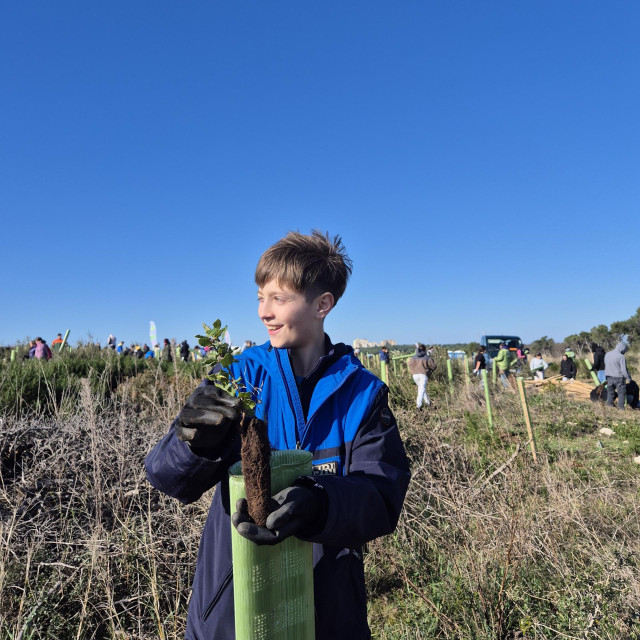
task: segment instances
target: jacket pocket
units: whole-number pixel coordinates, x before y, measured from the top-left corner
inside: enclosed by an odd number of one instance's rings
[[[233,571],[232,566],[225,575],[220,584],[212,600],[206,608],[202,614],[201,619],[203,622],[206,621],[225,591],[228,587],[232,580],[233,575]]]

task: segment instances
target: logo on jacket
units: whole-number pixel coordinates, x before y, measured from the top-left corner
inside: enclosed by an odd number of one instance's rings
[[[313,465],[313,475],[337,475],[338,471],[338,461],[333,461]]]

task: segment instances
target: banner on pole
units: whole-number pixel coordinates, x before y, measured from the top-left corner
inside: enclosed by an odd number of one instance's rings
[[[151,346],[154,347],[158,344],[157,339],[156,328],[155,323],[154,321],[150,321],[150,334],[149,332],[150,338]]]

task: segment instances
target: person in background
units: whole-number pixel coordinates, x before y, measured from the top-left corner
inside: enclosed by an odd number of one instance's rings
[[[248,340],[245,340],[241,348],[240,349],[240,353],[243,353],[246,349],[251,348],[253,344],[252,341]]]
[[[28,353],[23,357],[23,361],[25,359],[35,359],[36,343],[35,341],[30,341],[29,344],[29,348]]]
[[[481,345],[476,356],[475,354],[473,375],[480,377],[480,388],[483,389],[484,387],[484,380],[482,377],[482,370],[487,370],[486,353],[486,347]]]
[[[190,354],[190,348],[188,343],[187,340],[183,340],[180,347],[180,356],[183,362],[188,362]]]
[[[163,342],[163,348],[161,357],[162,361],[167,362],[173,362],[173,358],[172,349],[171,345],[168,339],[165,338]]]
[[[430,372],[435,369],[435,363],[432,357],[427,353],[425,345],[417,342],[415,355],[408,359],[407,364],[409,370],[418,388],[416,403],[417,410],[421,410],[424,404],[430,406],[431,402],[427,392],[427,385]]]
[[[499,346],[499,352],[495,359],[496,366],[498,369],[500,379],[504,388],[507,389],[510,387],[509,382],[509,370],[512,360],[511,352],[507,347],[506,343],[502,342]]]
[[[147,350],[144,354],[144,359],[153,359],[155,356],[154,350],[147,348]]]
[[[593,368],[596,373],[599,380],[602,383],[606,381],[605,370],[605,349],[601,346],[595,343],[591,344],[591,349],[593,353]]]
[[[122,341],[117,344],[116,351],[117,353],[122,355],[124,350],[124,342]]]
[[[625,354],[628,350],[628,346],[625,342],[619,341],[614,349],[605,354],[605,372],[607,384],[607,406],[614,406],[615,395],[617,392],[618,400],[618,409],[625,409],[626,391],[626,385],[632,381],[632,379],[627,368]]]
[[[56,338],[52,341],[51,345],[51,349],[54,351],[59,351],[62,345],[63,341],[62,334],[58,333]]]
[[[534,373],[534,378],[542,380],[545,378],[545,371],[549,366],[543,358],[541,352],[537,352],[531,361],[530,366],[531,371]]]
[[[113,334],[110,334],[108,338],[107,344],[107,348],[114,350],[116,349],[116,339]]]
[[[575,379],[577,372],[577,368],[575,363],[572,357],[570,357],[568,352],[565,352],[562,357],[560,368],[560,372],[563,377],[562,380],[566,382],[567,381],[571,381]]]
[[[37,337],[35,343],[36,343],[35,350],[35,358],[48,360],[52,358],[52,353],[50,349],[45,340],[40,337]]]
[[[487,367],[485,353],[486,355],[486,347],[481,345],[475,357],[474,364],[474,369],[473,374],[477,376],[481,376],[481,371],[486,369]]]

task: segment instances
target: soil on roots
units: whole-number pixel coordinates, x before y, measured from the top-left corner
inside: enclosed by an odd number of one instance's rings
[[[266,423],[255,417],[245,417],[241,424],[241,458],[249,517],[258,525],[264,527],[270,511],[271,481],[270,456],[271,452]]]

